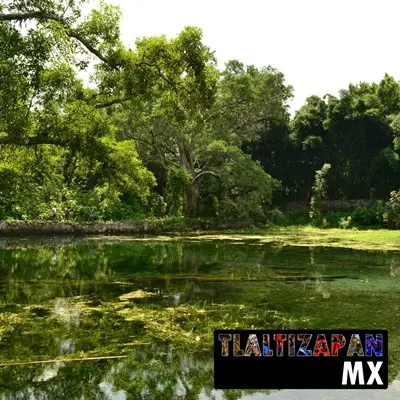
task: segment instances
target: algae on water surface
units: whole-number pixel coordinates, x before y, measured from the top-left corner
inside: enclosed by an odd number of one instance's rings
[[[186,388],[186,399],[197,398],[202,390],[212,393],[212,336],[214,329],[233,328],[275,329],[386,328],[390,333],[390,379],[394,379],[400,370],[399,355],[400,329],[396,316],[400,316],[400,253],[395,251],[381,252],[328,247],[286,246],[209,240],[205,241],[169,241],[165,242],[129,241],[108,243],[85,241],[78,243],[33,247],[26,246],[0,250],[1,299],[0,304],[0,360],[9,362],[36,360],[64,359],[113,355],[128,355],[124,360],[78,363],[53,366],[26,366],[2,369],[0,385],[11,399],[27,387],[50,395],[52,391],[65,391],[71,399],[80,398],[78,392],[90,399],[96,390],[89,382],[112,382],[112,387],[136,399],[143,389],[150,391],[146,398],[175,398],[177,385]],[[227,391],[227,398],[240,398],[241,393]],[[74,392],[66,386],[72,381],[80,389]],[[158,387],[158,382],[165,382],[165,388]]]

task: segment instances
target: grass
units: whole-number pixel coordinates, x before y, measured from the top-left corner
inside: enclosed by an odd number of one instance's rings
[[[260,229],[255,228],[241,231],[241,233],[261,234],[261,242],[277,240],[282,241],[286,244],[320,245],[344,247],[361,247],[363,248],[370,247],[382,249],[382,245],[386,247],[394,247],[400,250],[400,231],[396,230],[378,229],[371,229],[365,230],[351,229],[347,230],[334,228],[335,229],[323,229],[310,226],[278,227],[274,226],[269,228]]]
[[[358,229],[316,228],[308,225],[282,226],[269,224],[264,226],[228,229],[208,230],[190,230],[189,226],[183,231],[167,225],[161,228],[160,234],[148,234],[146,238],[138,232],[133,237],[131,233],[116,232],[115,236],[99,234],[92,232],[91,236],[85,236],[76,238],[70,237],[59,237],[54,240],[54,244],[60,243],[71,244],[77,241],[82,242],[86,241],[102,243],[110,243],[136,240],[145,241],[157,241],[161,242],[181,240],[227,240],[251,243],[255,245],[266,243],[281,245],[343,247],[364,250],[400,250],[400,231],[370,227],[369,229]],[[19,238],[4,238],[0,244],[0,248],[19,247],[46,247],[50,239],[48,235],[31,237],[25,236],[21,230],[24,241]]]
[[[124,241],[138,240],[139,241],[160,241],[189,240],[227,240],[243,242],[247,242],[251,241],[254,245],[267,243],[279,245],[314,246],[339,247],[351,248],[363,250],[400,250],[400,231],[396,230],[376,229],[369,229],[365,230],[351,229],[347,230],[341,229],[323,229],[310,226],[291,226],[287,227],[273,226],[266,227],[255,227],[232,230],[216,231],[200,231],[178,235],[174,234],[169,236],[154,236],[145,238],[120,236],[116,237],[103,237],[89,238],[89,240]]]

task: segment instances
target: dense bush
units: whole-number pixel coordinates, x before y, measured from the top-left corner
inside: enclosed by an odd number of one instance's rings
[[[356,225],[367,226],[375,226],[383,224],[384,205],[382,201],[377,201],[367,206],[356,209],[351,215],[353,220]]]
[[[391,228],[399,229],[400,227],[400,190],[396,191],[392,191],[390,194],[390,199],[388,203],[386,205],[386,209],[384,215],[384,222]]]
[[[286,214],[286,218],[289,225],[304,225],[309,223],[310,222],[309,211],[308,209],[302,208],[297,210],[290,212]]]
[[[339,227],[340,221],[344,218],[351,216],[351,213],[347,212],[331,212],[326,214],[326,219],[329,227],[335,228]]]
[[[279,224],[279,225],[287,223],[288,219],[286,215],[281,211],[278,209],[273,209],[265,212],[265,216],[266,222],[272,223],[275,224]]]
[[[346,217],[342,217],[339,222],[339,228],[342,229],[349,229],[351,227],[352,223],[352,217],[350,216]]]
[[[326,198],[327,186],[327,175],[332,165],[325,163],[320,170],[316,171],[315,178],[315,183],[313,187],[313,195],[311,199],[310,206],[310,214],[309,212],[310,219],[313,225],[318,226],[322,226],[326,225],[326,220],[323,216],[323,212],[322,208],[323,204],[323,200]]]
[[[360,207],[351,212],[349,211],[343,211],[331,212],[326,215],[327,222],[329,227],[335,227],[348,228],[351,226],[362,226],[366,227],[375,226],[382,226],[383,222],[383,217],[385,209],[383,201],[377,200],[379,201],[372,202],[366,206]]]

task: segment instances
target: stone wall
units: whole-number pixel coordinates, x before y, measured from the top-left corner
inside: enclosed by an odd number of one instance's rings
[[[141,221],[135,222],[60,222],[36,221],[0,221],[0,235],[29,235],[33,234],[50,235],[90,235],[105,234],[109,235],[128,234],[139,234],[154,233],[161,228],[160,224],[156,222]]]
[[[225,222],[208,221],[192,219],[170,219],[166,219],[142,221],[92,222],[63,222],[41,221],[0,221],[0,235],[5,236],[46,235],[136,235],[157,234],[161,233],[216,229],[237,228],[245,227],[252,224],[248,221],[239,221]]]

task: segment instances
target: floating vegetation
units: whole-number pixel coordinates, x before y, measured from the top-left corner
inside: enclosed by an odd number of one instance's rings
[[[119,295],[119,300],[122,301],[129,301],[139,299],[148,298],[154,296],[155,294],[151,292],[147,292],[142,290],[138,290],[136,291],[124,294],[120,296]]]
[[[379,252],[316,246],[272,246],[265,244],[254,246],[244,241],[239,247],[236,241],[215,240],[150,242],[129,240],[118,243],[87,245],[88,241],[83,244],[45,248],[0,250],[1,297],[0,312],[0,363],[59,360],[66,364],[59,368],[37,364],[2,369],[1,387],[27,387],[33,382],[51,382],[67,394],[70,382],[82,382],[81,391],[89,390],[88,382],[96,375],[96,385],[106,381],[137,398],[141,395],[140,387],[154,388],[160,381],[165,383],[165,391],[153,398],[174,398],[165,393],[174,393],[179,382],[192,394],[186,398],[197,398],[203,386],[210,397],[212,388],[212,363],[213,333],[215,329],[282,329],[378,328],[387,328],[390,332],[390,379],[394,379],[400,369],[400,328],[397,321],[400,315],[399,278],[400,253],[394,252]],[[111,356],[128,356],[120,360],[116,359],[69,363],[64,361]]]

